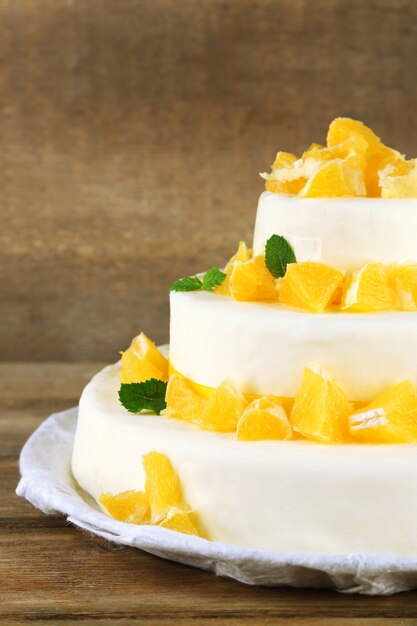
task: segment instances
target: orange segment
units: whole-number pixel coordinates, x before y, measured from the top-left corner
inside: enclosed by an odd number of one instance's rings
[[[225,380],[220,385],[213,393],[207,401],[204,409],[200,418],[195,420],[198,425],[209,430],[221,432],[228,432],[235,431],[239,420],[248,403],[244,396],[230,380]]]
[[[166,381],[168,378],[168,361],[160,352],[156,346],[144,333],[141,333],[133,339],[128,349],[122,353],[121,362],[121,370],[120,375],[122,383],[142,382],[154,378]]]
[[[285,167],[290,167],[297,160],[297,156],[291,153],[285,152],[280,150],[277,154],[273,164],[271,165],[272,170],[279,169]]]
[[[167,516],[171,508],[181,509],[184,505],[181,486],[179,479],[172,466],[170,461],[166,455],[155,451],[146,454],[143,458],[143,462],[146,475],[145,493],[149,500],[152,524]]]
[[[398,308],[408,311],[413,311],[417,310],[417,263],[403,264],[398,263],[391,266],[388,270],[388,275],[390,283],[393,287],[396,294]]]
[[[172,374],[167,385],[166,396],[166,414],[170,417],[187,421],[191,421],[198,420],[202,413],[205,403],[205,399],[198,394],[184,377],[178,374]]]
[[[265,188],[272,193],[298,194],[304,187],[308,179],[320,164],[316,159],[312,158],[298,160],[289,165],[273,169],[270,175],[261,175],[267,178]]]
[[[351,279],[347,284],[343,295],[342,308],[347,311],[358,312],[372,312],[385,311],[395,309],[395,293],[390,283],[388,273],[388,268],[384,265],[380,263],[368,263],[358,271],[354,272]]]
[[[301,158],[304,160],[304,159],[312,157],[312,158],[316,158],[316,156],[315,155],[321,151],[326,148],[324,145],[316,143],[312,143],[304,152]]]
[[[104,493],[100,496],[99,501],[107,510],[112,517],[120,521],[136,524],[149,522],[150,518],[150,509],[148,499],[144,493],[132,490],[113,495],[109,493]]]
[[[222,284],[215,288],[215,293],[219,295],[230,295],[230,278],[234,268],[236,262],[244,262],[249,261],[252,257],[252,250],[248,248],[244,242],[240,240],[237,252],[233,255],[226,265],[224,270],[226,274],[226,277]]]
[[[381,182],[381,172],[385,170],[388,166],[393,167],[394,171],[404,171],[405,160],[399,152],[390,148],[383,146],[380,152],[369,156],[366,161],[365,168],[365,179],[368,196],[373,197],[391,197],[389,195],[385,196]],[[403,197],[400,195],[396,195],[393,197]],[[415,197],[417,194],[415,194],[411,197]]]
[[[195,535],[201,537],[205,537],[205,534],[202,529],[197,515],[194,511],[174,509],[170,511],[167,517],[162,520],[158,526],[186,534]]]
[[[363,162],[367,150],[368,144],[366,140],[358,134],[346,137],[341,143],[333,145],[332,147],[325,147],[318,144],[312,144],[309,148],[303,155],[303,159],[308,158],[313,158],[319,161],[331,160],[336,158],[345,159],[355,155],[361,157],[361,162]]]
[[[353,407],[342,390],[337,385],[333,379],[322,368],[307,368],[304,373],[304,377],[300,388],[296,396],[290,418],[291,425],[295,431],[308,438],[325,443],[339,443],[348,439],[348,418],[353,412]]]
[[[245,262],[239,261],[235,263],[234,268],[230,277],[230,285],[231,295],[237,300],[242,301],[273,300],[277,299],[276,281],[265,265],[265,260],[263,256],[259,256]]]
[[[279,290],[279,297],[281,302],[286,305],[305,309],[317,313],[321,313],[330,304],[337,294],[339,289],[343,282],[344,276],[342,272],[324,264],[316,262],[301,262],[301,263],[288,264],[286,273],[281,282]]]
[[[360,121],[349,118],[345,118],[339,117],[332,121],[329,127],[327,137],[327,143],[328,147],[332,147],[342,143],[347,140],[353,137],[362,138],[366,143],[366,152],[370,154],[380,151],[383,145],[378,136],[369,128]]]
[[[364,443],[412,443],[417,442],[417,396],[414,386],[411,381],[406,380],[392,387],[380,395],[367,406],[350,417],[350,433],[357,440]]]
[[[383,198],[417,198],[417,160],[413,161],[405,161],[398,163],[391,168],[386,168],[380,175],[380,182],[382,189],[381,194]]]
[[[266,190],[273,193],[294,194],[298,194],[303,188],[307,181],[307,177],[301,176],[293,180],[284,180],[268,179],[265,184]]]
[[[261,440],[283,440],[290,439],[292,435],[292,429],[284,408],[279,404],[266,396],[255,400],[246,408],[241,416],[237,425],[237,438],[240,440],[250,441]]]
[[[300,193],[300,197],[308,198],[312,197],[329,197],[362,196],[366,196],[366,190],[361,169],[355,161],[348,161],[341,159],[334,159],[329,161],[324,161],[316,170],[309,179],[303,189]]]
[[[381,190],[379,182],[379,171],[385,168],[387,164],[394,163],[402,159],[401,155],[396,151],[384,145],[375,133],[361,122],[348,118],[336,118],[330,125],[327,138],[328,147],[331,147],[353,137],[360,137],[367,142],[367,148],[365,153],[366,161],[364,165],[364,174],[366,187],[368,196],[377,197],[381,195]]]

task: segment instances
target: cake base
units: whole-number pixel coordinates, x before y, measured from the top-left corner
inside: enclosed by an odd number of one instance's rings
[[[72,470],[79,484],[97,500],[102,492],[118,493],[130,489],[143,490],[145,478],[141,460],[143,455],[154,449],[168,456],[180,478],[186,500],[199,514],[210,539],[255,549],[328,554],[339,554],[380,552],[408,556],[417,556],[417,537],[415,531],[417,520],[417,445],[323,445],[306,441],[286,441],[240,442],[233,435],[208,432],[191,425],[162,416],[148,414],[130,415],[118,402],[119,368],[117,363],[102,370],[87,386],[80,399],[78,424],[72,460]]]

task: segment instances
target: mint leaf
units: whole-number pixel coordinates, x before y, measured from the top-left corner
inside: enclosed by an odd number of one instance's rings
[[[203,278],[202,289],[208,291],[212,291],[217,286],[221,285],[224,281],[226,277],[226,274],[215,267],[213,267],[206,272]]]
[[[165,394],[166,394],[167,383],[157,379],[153,378],[143,382],[122,383],[119,390],[119,399],[121,404],[131,413],[138,413],[144,409],[149,410],[159,415],[162,410],[166,408]]]
[[[287,240],[282,236],[274,234],[267,240],[265,248],[265,262],[268,269],[275,278],[283,277],[285,275],[288,264],[297,262],[293,249]]]
[[[173,283],[172,283],[170,287],[170,291],[181,291],[185,292],[198,290],[202,288],[202,282],[198,277],[194,276],[192,277],[187,277],[177,280]]]

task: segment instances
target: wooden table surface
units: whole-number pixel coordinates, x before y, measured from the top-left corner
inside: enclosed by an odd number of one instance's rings
[[[0,623],[6,625],[39,622],[43,624],[63,624],[74,621],[83,626],[109,624],[145,624],[149,626],[169,624],[237,624],[241,626],[272,623],[278,624],[287,619],[300,626],[307,624],[347,626],[353,624],[379,625],[388,623],[399,625],[417,624],[417,592],[408,592],[389,597],[349,596],[326,590],[251,587],[189,567],[166,561],[132,548],[115,546],[70,526],[63,517],[43,515],[14,493],[18,478],[18,458],[21,447],[31,432],[52,412],[73,406],[83,385],[99,367],[99,363],[77,364],[52,363],[36,364],[0,364],[0,544]]]

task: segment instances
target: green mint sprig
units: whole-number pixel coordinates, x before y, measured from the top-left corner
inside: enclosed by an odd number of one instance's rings
[[[187,292],[201,289],[203,284],[199,278],[195,276],[191,276],[176,280],[170,287],[170,291],[183,291]]]
[[[220,286],[224,281],[226,277],[226,274],[217,268],[215,267],[210,268],[205,274],[203,278],[202,289],[208,291],[213,291],[216,286]]]
[[[226,278],[226,274],[217,268],[213,267],[205,273],[202,281],[196,276],[191,276],[180,279],[171,284],[170,291],[181,291],[186,292],[199,290],[203,290],[211,292],[213,291],[215,287],[221,285]]]
[[[130,412],[136,414],[143,410],[149,410],[159,415],[162,410],[166,408],[166,403],[165,399],[167,382],[153,378],[142,382],[126,383],[122,383],[119,390],[119,402]]]
[[[265,262],[268,269],[275,278],[279,278],[285,275],[288,264],[297,262],[293,248],[286,239],[282,236],[274,234],[267,240],[265,248]]]

